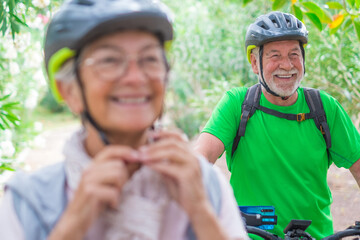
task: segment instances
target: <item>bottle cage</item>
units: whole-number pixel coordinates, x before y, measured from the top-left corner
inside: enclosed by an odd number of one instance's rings
[[[231,157],[233,156],[238,146],[240,139],[245,133],[247,122],[257,109],[280,118],[284,118],[288,120],[292,120],[300,122],[310,119],[313,119],[317,128],[320,130],[323,136],[326,143],[327,152],[331,146],[331,141],[330,130],[326,118],[326,114],[323,107],[322,101],[320,97],[320,91],[316,89],[310,88],[304,88],[305,99],[311,112],[307,113],[303,113],[293,114],[284,113],[271,109],[261,106],[260,105],[261,87],[259,83],[252,86],[247,90],[244,101],[242,104],[242,111],[240,123],[238,128],[237,133],[233,141]]]

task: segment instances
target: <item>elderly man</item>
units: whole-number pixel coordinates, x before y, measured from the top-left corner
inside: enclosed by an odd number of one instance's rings
[[[258,75],[259,84],[249,88],[234,88],[226,93],[216,107],[197,141],[196,149],[213,163],[226,151],[227,166],[231,173],[231,182],[238,205],[270,205],[275,207],[279,222],[271,232],[283,236],[282,231],[291,219],[302,219],[313,220],[307,231],[318,240],[333,233],[332,218],[330,210],[332,198],[327,181],[327,171],[331,164],[349,169],[360,186],[360,135],[339,102],[325,92],[312,89],[299,87],[305,72],[305,54],[303,46],[308,42],[308,32],[303,23],[291,14],[279,12],[272,12],[257,18],[255,22],[249,26],[246,36],[247,56],[254,73]]]

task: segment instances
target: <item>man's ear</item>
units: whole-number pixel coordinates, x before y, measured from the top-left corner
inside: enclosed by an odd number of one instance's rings
[[[70,109],[73,113],[79,115],[83,110],[83,104],[81,94],[81,92],[78,85],[76,81],[66,82],[60,81],[56,81],[57,88],[60,94]]]
[[[255,74],[259,74],[259,69],[258,65],[260,63],[256,60],[258,59],[256,58],[254,53],[251,53],[250,56],[250,58],[252,69]]]

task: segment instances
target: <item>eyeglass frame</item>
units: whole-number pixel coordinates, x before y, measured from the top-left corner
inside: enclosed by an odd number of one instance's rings
[[[114,74],[114,76],[110,77],[104,77],[104,75],[101,76],[101,71],[94,69],[93,70],[98,76],[102,80],[107,82],[111,82],[124,77],[128,72],[130,64],[132,61],[136,60],[137,67],[139,68],[144,75],[151,79],[154,78],[162,78],[167,79],[167,74],[170,69],[170,65],[167,59],[165,51],[162,45],[156,44],[157,45],[152,44],[144,47],[134,54],[127,54],[126,51],[119,47],[114,46],[110,45],[106,45],[105,48],[109,49],[113,49],[119,52],[119,53],[123,54],[125,62],[122,71],[118,75]],[[141,62],[140,64],[141,58],[141,54],[146,51],[153,48],[158,48],[161,52],[161,56],[162,62],[160,63],[164,65],[164,70],[163,77],[157,76],[149,76],[148,72],[143,68]],[[78,66],[93,66],[100,63],[101,59],[96,60],[94,57],[86,57],[84,60],[80,55],[78,58]]]

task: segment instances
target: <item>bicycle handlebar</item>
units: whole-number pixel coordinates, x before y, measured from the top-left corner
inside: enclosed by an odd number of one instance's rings
[[[260,229],[256,227],[250,226],[246,226],[247,233],[254,234],[261,237],[266,240],[282,240],[281,238],[267,231]]]
[[[341,231],[329,236],[322,239],[323,240],[335,240],[350,236],[360,236],[360,221],[356,221],[354,226],[352,226],[345,230]]]
[[[248,214],[240,211],[246,225],[246,229],[249,234],[253,234],[258,236],[266,240],[291,240],[306,239],[313,240],[312,236],[309,233],[305,232],[306,228],[312,223],[308,220],[292,220],[289,224],[284,230],[285,235],[284,239],[263,229],[256,227],[265,224],[273,224],[277,222],[277,215],[269,216],[265,216],[257,214]],[[345,237],[354,236],[360,236],[360,221],[356,221],[354,225],[344,230],[340,231],[322,239],[323,240],[337,240],[341,239]]]
[[[357,221],[354,226],[342,231],[340,231],[322,239],[323,240],[337,240],[341,239],[345,237],[354,236],[360,236],[360,221]],[[276,235],[264,230],[251,226],[246,226],[246,229],[248,233],[257,235],[258,236],[266,240],[283,240],[282,238]],[[311,235],[307,233],[305,235],[301,234],[296,236],[290,236],[290,234],[285,235],[285,240],[294,239],[300,239],[300,237],[305,237],[305,239],[314,239],[310,236]],[[301,232],[305,233],[301,229],[300,232]]]

